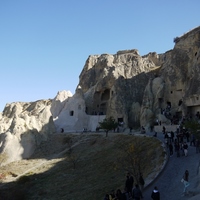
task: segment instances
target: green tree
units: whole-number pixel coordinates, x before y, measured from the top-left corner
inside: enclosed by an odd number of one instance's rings
[[[193,120],[186,121],[184,125],[185,127],[186,128],[194,134],[196,138],[200,139],[200,123],[196,120],[193,119]]]
[[[101,126],[99,128],[104,130],[106,133],[106,138],[108,136],[108,132],[111,130],[115,130],[118,126],[118,124],[112,116],[108,118],[106,118],[101,122],[99,122],[99,126]]]

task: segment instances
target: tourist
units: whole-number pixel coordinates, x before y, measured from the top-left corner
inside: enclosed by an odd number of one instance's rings
[[[143,178],[142,173],[140,173],[139,180],[140,187],[141,191],[143,191],[145,183],[145,182]]]
[[[173,146],[171,142],[170,142],[169,146],[170,156],[174,155],[173,154]]]
[[[180,145],[178,141],[176,139],[174,144],[175,152],[177,153],[177,157],[180,157]]]
[[[157,187],[155,185],[153,192],[152,190],[151,198],[154,200],[160,200],[160,192],[159,192]]]
[[[143,196],[138,184],[136,184],[134,189],[132,191],[132,196],[134,200],[138,200],[143,199]]]
[[[128,193],[131,194],[132,192],[132,191],[134,180],[133,176],[129,173],[127,173],[127,178],[125,184],[125,188],[126,188]]]
[[[185,155],[183,145],[185,144],[182,142],[180,142],[180,149],[182,153],[182,157],[183,156]]]
[[[174,133],[175,132],[171,131],[171,139],[173,143],[174,141]]]
[[[163,125],[163,130],[162,131],[165,136],[166,130],[165,125],[164,127]]]
[[[188,154],[188,146],[186,142],[184,142],[183,147],[184,155],[187,156]]]
[[[185,135],[188,143],[189,141],[190,143],[190,135],[189,131],[186,131]]]
[[[116,194],[116,200],[124,200],[123,194],[122,193],[120,189],[117,189]]]
[[[144,127],[143,125],[141,128],[141,134],[145,134],[146,132],[145,128]]]
[[[195,137],[193,133],[191,133],[190,136],[190,146],[195,146]]]
[[[115,190],[112,190],[110,194],[109,195],[109,200],[115,200],[116,199]]]
[[[130,200],[130,196],[131,197],[129,193],[127,192],[127,188],[124,188],[124,191],[122,193],[123,200]]]
[[[104,198],[104,200],[109,200],[109,195],[107,193]]]
[[[190,171],[186,170],[181,181],[182,183],[183,181],[184,187],[183,194],[184,196],[187,192],[187,189],[190,184],[189,181],[189,172]]]
[[[155,132],[153,136],[156,137],[157,137],[157,132]]]
[[[200,153],[200,142],[197,138],[195,143],[196,149],[196,153]]]

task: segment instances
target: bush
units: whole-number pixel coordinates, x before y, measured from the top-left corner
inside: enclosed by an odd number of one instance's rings
[[[179,37],[175,37],[174,39],[174,43],[178,43],[180,40],[180,38]]]

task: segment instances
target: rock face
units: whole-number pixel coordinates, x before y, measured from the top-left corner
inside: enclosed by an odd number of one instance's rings
[[[116,120],[125,122],[126,127],[146,126],[147,127],[154,125],[157,119],[163,123],[170,124],[174,118],[178,118],[184,116],[188,113],[193,115],[200,110],[200,78],[199,74],[200,66],[200,27],[198,27],[176,39],[174,49],[162,54],[150,53],[144,56],[140,56],[137,50],[132,50],[120,51],[113,55],[108,54],[91,56],[88,59],[80,75],[80,80],[79,85],[81,86],[83,93],[88,94],[85,98],[86,108],[88,114],[92,114],[95,112],[104,114],[107,116],[114,116]]]
[[[84,129],[95,131],[98,123],[106,117],[113,116],[119,123],[123,122],[125,128],[133,128],[143,126],[147,128],[151,127],[158,120],[167,125],[171,123],[175,119],[179,118],[188,114],[193,115],[200,111],[200,26],[179,37],[174,39],[175,45],[173,49],[162,54],[158,54],[154,52],[140,57],[138,50],[134,49],[132,50],[118,51],[115,55],[106,54],[89,56],[80,75],[76,93],[73,95],[68,91],[59,92],[53,100],[44,100],[28,103],[13,103],[6,106],[3,112],[0,116],[0,153],[5,154],[10,160],[14,160],[29,157],[40,142],[48,137],[49,134],[63,130],[64,132],[81,131]]]
[[[35,149],[40,145],[41,141],[48,139],[48,134],[55,132],[55,127],[50,109],[51,107],[51,100],[41,100],[36,102],[26,103],[19,102],[15,103],[7,104],[4,110],[0,119],[0,158],[1,164],[3,164],[24,158],[29,158],[33,153]]]
[[[52,103],[51,111],[56,129],[59,133],[63,129],[64,132],[82,132],[84,128],[85,130],[92,131],[96,130],[99,121],[101,121],[106,117],[102,115],[88,115],[86,111],[85,98],[84,94],[79,86],[76,90],[76,91],[75,95],[73,95],[69,92],[63,91],[58,93],[56,97],[54,99]]]
[[[71,93],[65,91],[59,92],[55,98],[54,99],[52,103],[51,111],[54,119],[55,126],[58,131],[62,129],[65,131],[73,132],[74,131],[81,131],[83,127],[87,127],[87,122],[85,110],[85,104],[82,92],[81,91],[76,91],[76,93],[73,97]]]
[[[163,98],[164,92],[164,79],[158,75],[165,56],[154,53],[150,53],[145,56],[140,56],[137,50],[132,50],[128,51],[121,51],[114,55],[105,55],[89,57],[83,70],[80,76],[80,85],[85,93],[90,93],[89,98],[85,99],[87,108],[89,114],[93,114],[93,110],[110,116],[114,116],[117,121],[124,122],[126,127],[136,127],[141,125],[145,126],[149,126],[154,123],[156,117],[156,113],[160,113],[160,105],[159,98]],[[94,66],[88,66],[91,62]],[[90,88],[86,87],[90,84]],[[96,76],[96,80],[93,80]],[[93,85],[90,83],[96,83]],[[92,105],[91,102],[95,102]]]
[[[90,56],[87,61],[80,75],[80,80],[79,85],[81,86],[82,90],[85,95],[85,99],[87,114],[93,115],[98,113],[103,114],[109,116],[113,116],[120,122],[124,122],[128,126],[136,126],[140,124],[140,115],[138,115],[138,110],[140,114],[140,112],[143,101],[143,98],[146,86],[148,85],[149,80],[154,79],[159,68],[162,63],[160,56],[155,53],[151,53],[146,56],[142,57],[139,54],[137,50],[118,51],[116,55],[110,55]]]

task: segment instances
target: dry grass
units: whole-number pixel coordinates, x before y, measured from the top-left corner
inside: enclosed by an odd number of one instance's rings
[[[73,144],[70,143],[71,147],[71,152],[67,151],[58,158],[53,160],[49,159],[45,164],[34,170],[36,171],[31,170],[32,173],[20,179],[16,182],[4,185],[5,186],[10,188],[10,190],[18,188],[21,196],[24,196],[20,193],[25,193],[25,199],[35,199],[40,200],[44,199],[53,200],[76,200],[80,199],[85,200],[92,199],[99,200],[103,199],[105,193],[109,193],[113,189],[123,189],[126,178],[127,169],[131,166],[122,166],[122,160],[126,157],[126,153],[123,148],[137,141],[140,145],[139,149],[141,153],[143,174],[147,181],[148,177],[153,173],[156,173],[156,169],[160,167],[163,163],[164,158],[163,149],[160,142],[154,138],[148,137],[136,137],[132,135],[119,135],[107,137],[104,135],[89,134],[91,135],[82,135],[78,136],[70,135],[66,137],[63,137],[63,141],[61,140],[60,145],[65,145],[66,147],[70,136]],[[0,192],[5,195],[7,191],[0,187]],[[74,168],[74,161],[76,162]]]

